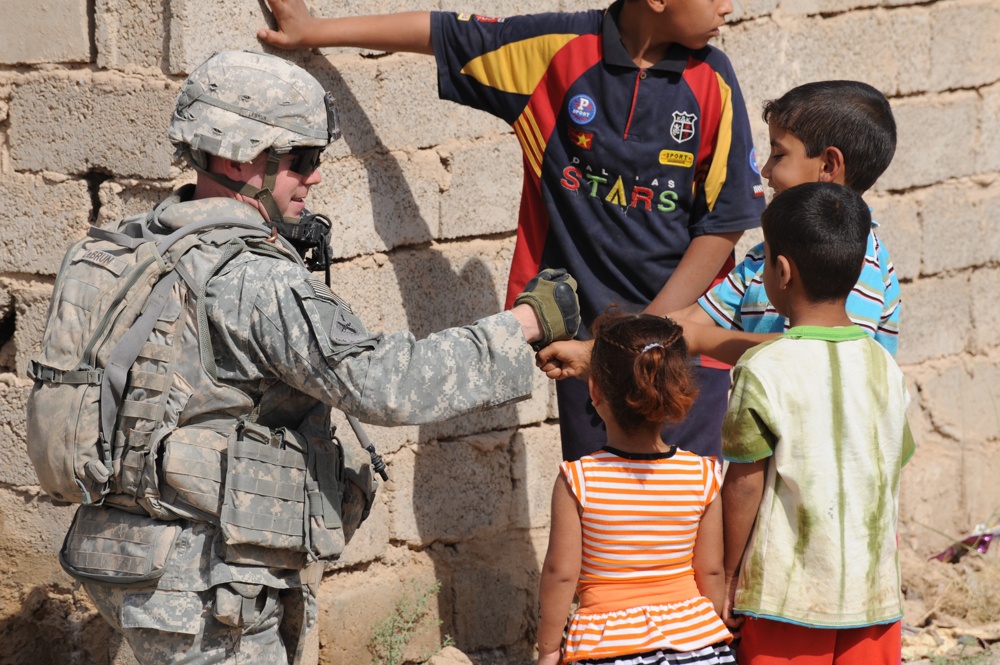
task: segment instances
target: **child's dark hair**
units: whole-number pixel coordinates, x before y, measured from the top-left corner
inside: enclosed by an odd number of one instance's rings
[[[871,217],[868,207],[857,192],[838,184],[813,182],[795,186],[778,194],[767,207],[762,216],[762,228],[768,248],[768,260],[773,267],[779,254],[793,261],[798,270],[804,290],[812,302],[834,301],[846,298],[856,284],[863,266],[871,224]]]
[[[881,92],[867,84],[855,81],[834,80],[809,83],[795,87],[777,99],[765,102],[762,119],[778,128],[791,133],[803,143],[808,157],[818,157],[826,147],[837,147],[844,156],[846,184],[860,194],[866,192],[890,164],[896,148],[896,126],[889,103]]]
[[[678,421],[684,417],[697,394],[697,388],[686,362],[687,348],[681,327],[672,320],[642,313],[623,313],[611,308],[595,320],[592,327],[595,342],[592,353],[591,376],[607,401],[613,415],[625,432],[631,433],[650,425],[660,427],[665,420]]]

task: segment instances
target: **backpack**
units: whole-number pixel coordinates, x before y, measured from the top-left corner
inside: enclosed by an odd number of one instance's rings
[[[268,228],[245,220],[224,218],[191,224],[163,237],[154,236],[141,221],[125,222],[118,232],[92,227],[87,237],[69,247],[56,278],[39,357],[30,361],[29,374],[36,382],[27,400],[27,449],[42,489],[59,502],[101,504],[105,496],[128,491],[122,481],[131,461],[116,445],[115,429],[132,365],[142,352],[180,276],[174,268],[185,253],[200,243],[203,234],[223,227],[234,237],[268,237]],[[155,425],[157,409],[147,404],[146,415]],[[134,382],[153,381],[151,376],[135,376]],[[169,375],[159,381],[170,381]]]

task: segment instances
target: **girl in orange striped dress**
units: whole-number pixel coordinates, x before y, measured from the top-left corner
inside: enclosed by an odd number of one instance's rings
[[[644,314],[605,313],[591,327],[595,338],[589,383],[592,402],[607,426],[608,446],[576,462],[563,462],[553,490],[550,539],[542,574],[539,597],[538,664],[583,663],[590,665],[647,665],[672,663],[731,664],[736,662],[728,644],[733,638],[720,618],[724,598],[722,524],[719,470],[715,461],[679,450],[659,437],[664,420],[681,420],[698,392],[686,364],[686,347],[680,327],[671,320]],[[575,593],[580,605],[566,625]]]

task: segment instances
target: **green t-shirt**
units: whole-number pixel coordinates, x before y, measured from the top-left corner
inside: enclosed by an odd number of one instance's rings
[[[723,455],[734,464],[769,458],[764,494],[740,572],[735,609],[746,614],[823,627],[855,627],[895,621],[903,615],[896,536],[900,471],[915,449],[905,414],[909,399],[904,377],[890,355],[857,326],[832,328],[804,327],[792,328],[782,336],[747,352],[735,367],[733,389],[723,428]]]

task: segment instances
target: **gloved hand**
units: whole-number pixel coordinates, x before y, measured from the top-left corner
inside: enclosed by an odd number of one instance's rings
[[[528,282],[524,291],[515,298],[514,305],[529,304],[538,316],[543,332],[543,338],[531,345],[537,351],[554,341],[570,339],[576,334],[581,320],[579,303],[576,292],[577,282],[563,269],[545,269]]]

